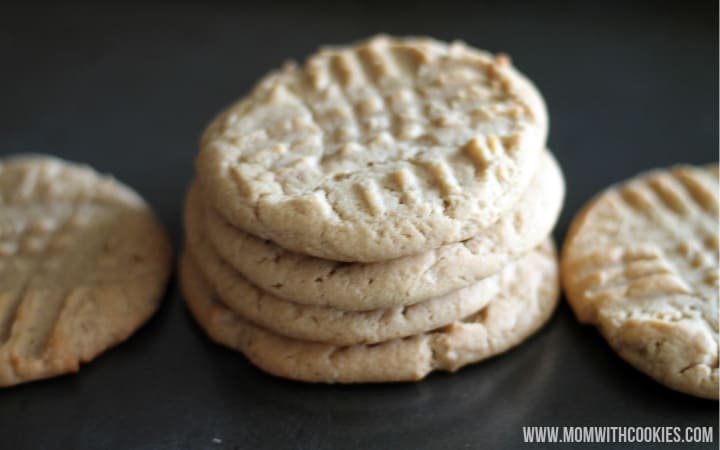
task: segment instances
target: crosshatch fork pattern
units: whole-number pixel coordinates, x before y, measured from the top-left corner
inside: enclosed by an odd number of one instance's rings
[[[34,155],[9,158],[0,162],[0,202],[3,212],[0,222],[0,387],[77,370],[80,363],[88,361],[110,346],[125,338],[156,309],[169,270],[170,256],[169,242],[143,201],[135,193],[108,177],[100,176],[90,169],[47,157]]]
[[[563,257],[563,278],[569,301],[580,321],[597,325],[612,347],[626,360],[662,383],[691,394],[716,399],[720,367],[720,341],[718,334],[718,165],[700,167],[680,166],[646,173],[612,188],[600,195],[587,206],[571,226]]]
[[[200,181],[218,207],[232,223],[246,231],[290,245],[289,232],[272,217],[291,211],[293,215],[314,218],[324,236],[305,235],[305,240],[323,240],[334,233],[333,227],[363,229],[357,234],[380,235],[387,232],[412,246],[411,252],[437,247],[437,243],[412,242],[438,239],[435,230],[452,228],[446,241],[466,239],[494,221],[514,201],[527,183],[545,142],[547,122],[543,101],[532,85],[513,69],[507,56],[493,56],[458,43],[446,44],[426,39],[396,39],[380,36],[350,47],[321,49],[300,67],[292,63],[264,78],[245,99],[225,110],[204,133],[197,165]],[[321,242],[308,242],[308,252],[322,249]],[[404,222],[403,231],[392,232],[393,221]],[[353,234],[348,230],[338,232],[345,237]],[[341,260],[352,260],[348,256],[336,255]]]
[[[282,173],[294,168],[301,170],[312,168],[319,172],[320,178],[313,177],[305,186],[294,186],[290,180],[275,179],[275,186],[262,187],[284,195],[293,196],[328,188],[334,181],[368,179],[384,164],[394,163],[400,167],[372,181],[402,194],[405,187],[414,182],[390,184],[397,179],[414,177],[424,181],[426,187],[433,187],[432,192],[446,202],[459,183],[454,165],[471,163],[478,178],[494,163],[501,167],[508,151],[512,151],[522,126],[511,127],[511,119],[530,116],[531,112],[522,100],[507,94],[507,83],[494,86],[492,82],[494,60],[485,55],[475,55],[476,59],[453,72],[418,74],[419,60],[425,63],[439,59],[410,46],[383,44],[383,40],[355,49],[323,52],[308,61],[303,73],[293,66],[261,84],[262,99],[277,108],[298,106],[291,117],[273,120],[263,129],[247,133],[241,128],[234,130],[242,114],[231,112],[226,116],[223,130],[229,138],[227,143],[241,147],[232,169],[236,172],[241,191],[253,199],[261,193],[246,173],[260,164]],[[506,121],[510,124],[503,134],[481,132],[489,119]],[[359,202],[368,205],[381,201],[380,197],[356,181],[352,186],[363,196],[375,197],[374,202]],[[462,81],[461,87],[449,86],[454,75]],[[387,151],[373,152],[373,146],[380,146]],[[495,100],[491,107],[482,105],[491,99]],[[450,160],[459,154],[459,161]],[[466,130],[456,133],[459,126]]]

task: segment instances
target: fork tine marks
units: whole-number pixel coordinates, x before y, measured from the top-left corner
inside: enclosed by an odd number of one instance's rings
[[[10,337],[14,321],[15,322],[18,310],[25,296],[27,284],[25,284],[12,291],[7,291],[0,293],[0,345],[4,344]]]
[[[371,179],[362,183],[356,184],[355,188],[363,203],[370,214],[374,216],[379,216],[384,212],[385,206],[378,186],[376,180]]]
[[[52,287],[47,287],[42,289],[34,288],[26,292],[23,300],[17,309],[10,330],[8,345],[12,346],[16,354],[21,357],[37,357],[43,353],[54,328],[60,312],[67,301],[70,293],[56,290]]]
[[[652,212],[654,208],[652,200],[647,194],[644,189],[636,183],[628,185],[622,187],[620,193],[621,197],[628,206],[634,210],[640,212],[647,214]]]
[[[360,67],[353,53],[346,51],[342,51],[332,56],[331,63],[331,67],[335,74],[335,77],[344,88],[352,87],[363,81]]]
[[[492,160],[492,155],[490,150],[484,141],[481,136],[476,136],[468,141],[462,148],[463,151],[473,163],[476,169],[476,172],[480,173],[485,170]]]
[[[427,161],[423,161],[422,165],[430,175],[434,184],[439,188],[443,200],[449,201],[449,197],[458,192],[460,189],[458,182],[454,175],[450,166],[445,162],[441,160],[431,160]]]
[[[416,204],[420,198],[417,179],[415,175],[411,171],[406,168],[402,168],[393,172],[391,175],[392,180],[398,188],[400,192],[400,202],[406,204]]]
[[[358,53],[369,76],[376,81],[381,81],[386,79],[397,78],[399,75],[399,69],[392,53],[389,54],[386,48],[379,43],[371,43],[358,49]]]
[[[717,182],[714,183],[702,176],[700,172],[696,170],[683,167],[673,169],[672,174],[685,188],[689,194],[700,207],[711,214],[718,214],[718,209]]]
[[[689,200],[676,183],[674,183],[672,178],[664,174],[652,177],[648,180],[648,184],[652,190],[667,208],[676,213],[683,216],[689,213],[688,200]]]

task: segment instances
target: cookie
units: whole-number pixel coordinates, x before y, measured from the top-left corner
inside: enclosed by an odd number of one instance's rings
[[[185,299],[193,315],[213,340],[221,344],[244,353],[248,359],[263,370],[280,377],[311,382],[338,383],[405,381],[419,380],[434,370],[454,371],[465,365],[480,361],[506,351],[520,343],[542,326],[551,315],[557,302],[558,290],[557,265],[553,245],[548,240],[523,264],[514,265],[514,270],[503,273],[502,289],[494,299],[478,312],[434,331],[371,345],[338,346],[289,338],[254,325],[229,309],[219,299],[186,252],[181,261],[181,283]]]
[[[90,361],[106,349],[124,340],[152,315],[160,302],[171,267],[171,250],[166,234],[145,203],[135,192],[110,177],[100,175],[89,168],[46,156],[29,155],[0,159],[0,308],[0,387],[76,371],[81,363]]]
[[[512,208],[529,182],[545,145],[548,123],[543,99],[531,83],[514,69],[506,56],[494,56],[459,43],[448,44],[425,38],[394,38],[379,36],[348,47],[325,48],[308,58],[303,67],[290,64],[262,79],[246,97],[219,115],[205,131],[196,163],[199,182],[218,211],[236,227],[292,251],[339,261],[376,262],[428,251],[442,245],[472,238]]]
[[[718,399],[718,168],[716,164],[703,167],[680,166],[648,172],[607,189],[587,204],[573,221],[563,248],[562,267],[563,284],[569,301],[579,321],[597,326],[614,350],[625,360],[662,384],[682,392],[705,398]]]
[[[444,295],[474,283],[501,270],[506,264],[540,244],[552,230],[562,205],[564,194],[564,180],[557,163],[549,152],[545,152],[530,184],[516,205],[493,225],[467,241],[449,244],[428,252],[384,262],[363,264],[355,263],[350,264],[317,258],[287,251],[275,244],[259,239],[232,226],[210,207],[205,214],[207,234],[216,252],[253,284],[277,297],[303,304],[325,306],[354,311],[409,305]],[[191,201],[194,209],[202,207],[202,200]]]

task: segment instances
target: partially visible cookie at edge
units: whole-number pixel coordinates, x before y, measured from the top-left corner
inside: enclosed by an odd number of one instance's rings
[[[293,251],[339,261],[376,262],[422,252],[473,237],[511,209],[530,180],[545,145],[548,123],[544,102],[536,88],[513,67],[506,56],[494,56],[458,42],[449,44],[427,38],[395,38],[379,36],[350,46],[326,48],[309,57],[302,67],[291,64],[263,78],[247,96],[220,114],[205,131],[196,163],[198,178],[209,200],[224,217],[240,229]]]
[[[77,371],[80,365],[93,359],[106,349],[126,339],[153,314],[162,298],[171,267],[171,249],[166,233],[146,204],[135,192],[110,177],[100,175],[90,168],[43,155],[20,155],[0,160],[0,319],[0,387]]]
[[[598,195],[586,205],[573,221],[564,245],[562,259],[562,278],[568,300],[580,322],[596,325],[614,350],[631,364],[659,382],[673,389],[700,397],[717,399],[719,386],[718,366],[720,350],[718,335],[718,165],[714,164],[702,167],[680,166],[648,172],[613,186]]]
[[[486,359],[506,351],[522,342],[541,327],[551,316],[558,299],[559,285],[555,252],[551,242],[547,241],[534,253],[535,258],[529,265],[516,265],[517,272],[504,274],[514,280],[505,280],[511,288],[502,292],[479,312],[435,331],[372,345],[337,346],[288,338],[256,326],[234,313],[219,301],[186,251],[181,259],[180,280],[186,303],[200,325],[214,341],[241,352],[259,368],[276,376],[310,382],[343,383],[413,381],[419,380],[436,370],[454,371],[466,365]]]

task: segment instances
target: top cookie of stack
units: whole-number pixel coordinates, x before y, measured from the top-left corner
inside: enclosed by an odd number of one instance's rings
[[[545,145],[548,123],[544,102],[532,84],[516,71],[505,56],[494,56],[459,43],[448,44],[424,38],[399,39],[380,36],[350,47],[326,48],[311,56],[302,67],[290,64],[260,80],[250,94],[217,117],[204,134],[197,163],[197,176],[206,198],[227,221],[239,229],[291,251],[338,261],[374,263],[424,252],[475,237],[514,207],[532,178]]]

